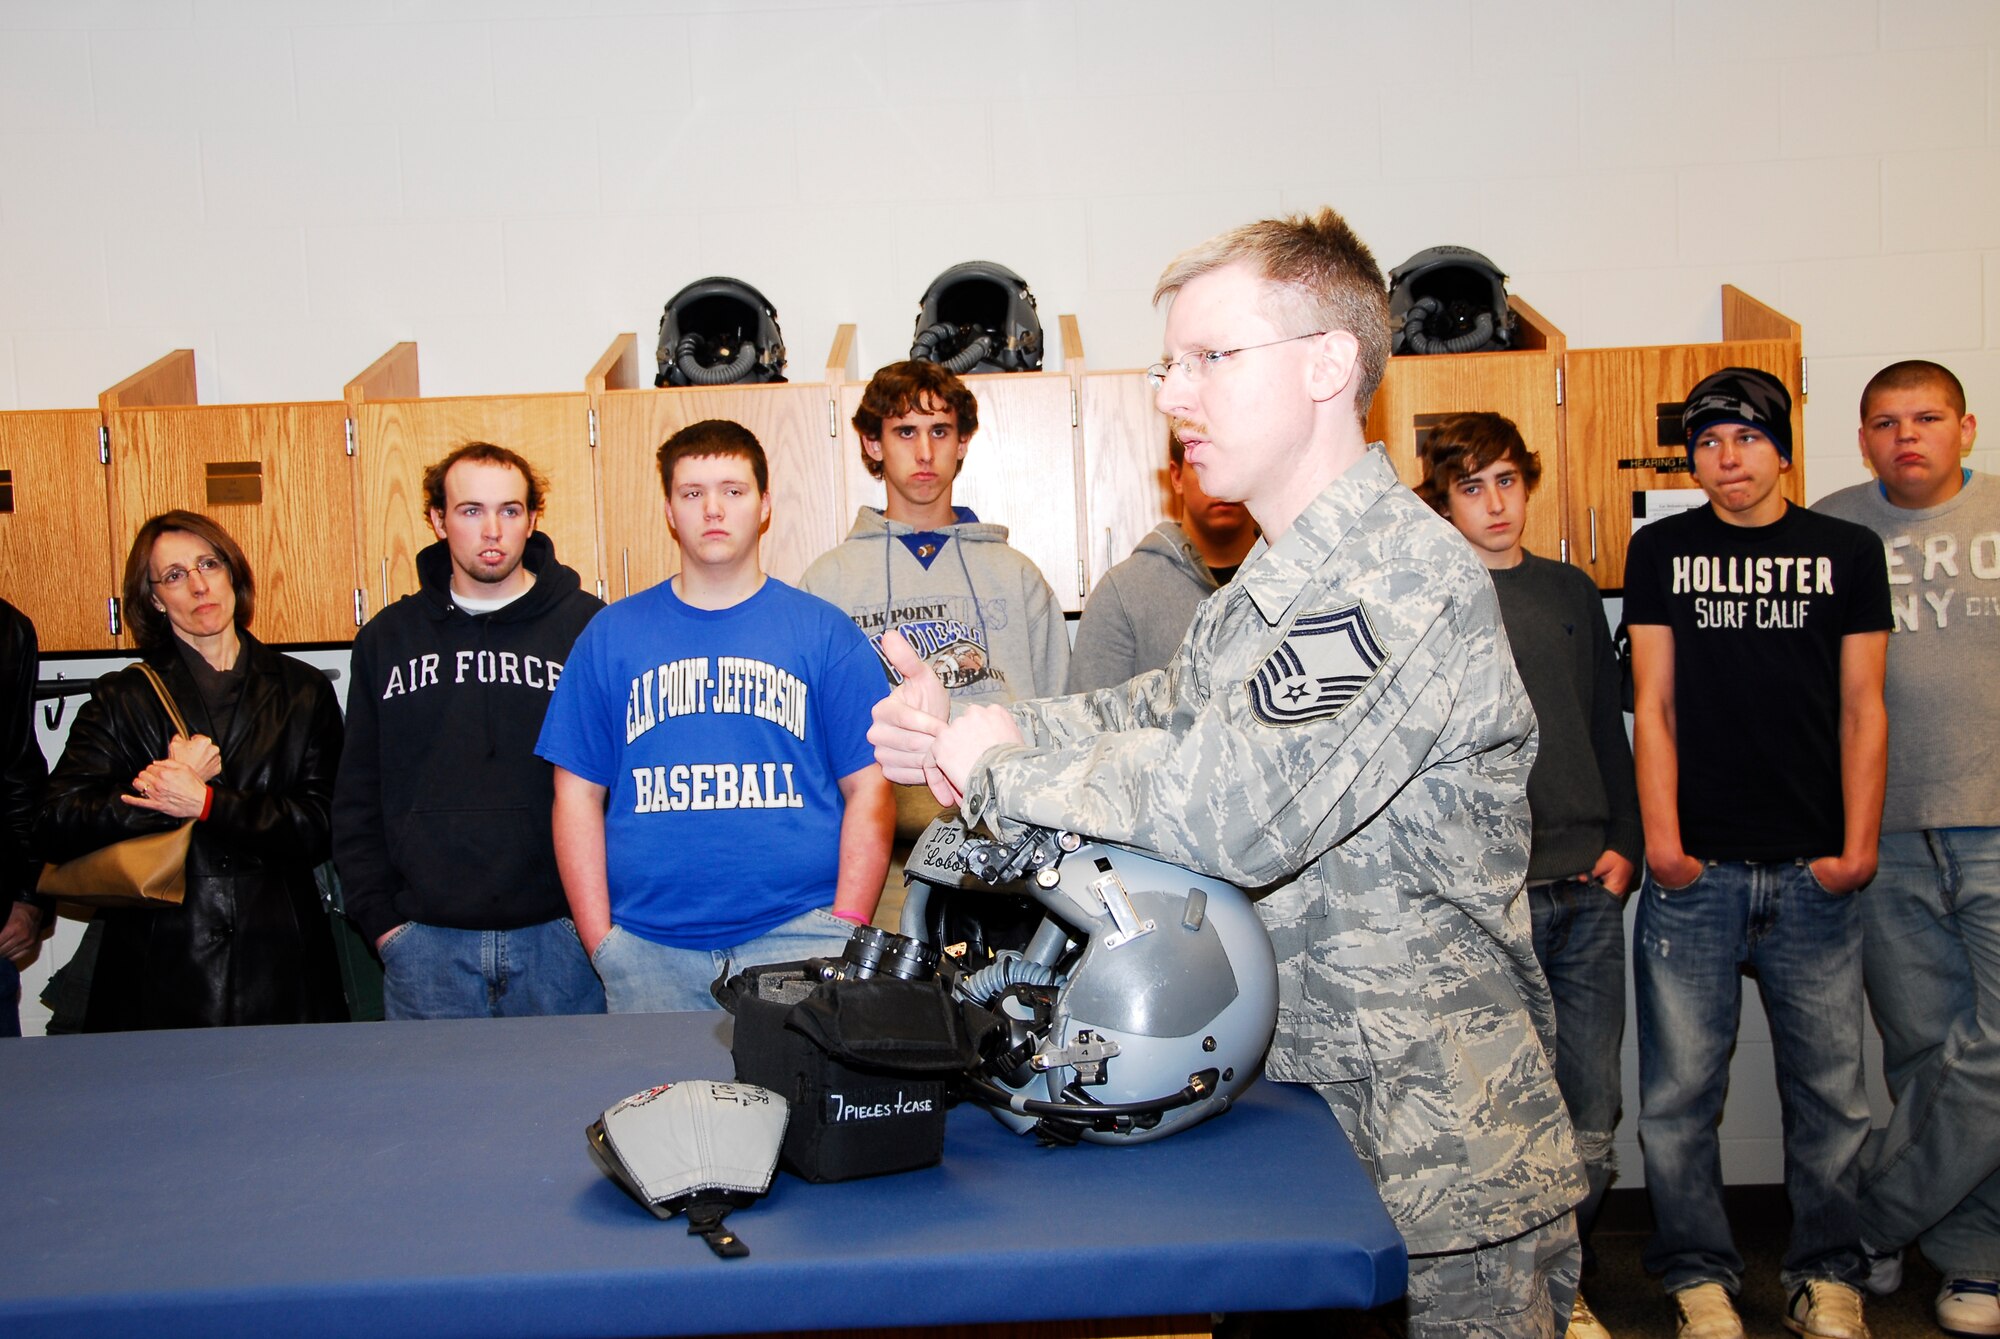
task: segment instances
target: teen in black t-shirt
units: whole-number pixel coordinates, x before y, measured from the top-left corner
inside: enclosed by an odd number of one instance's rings
[[[1883,548],[1868,530],[1793,507],[1777,487],[1792,463],[1789,393],[1769,373],[1732,367],[1697,384],[1683,409],[1690,461],[1710,505],[1641,530],[1628,551],[1626,603],[1634,676],[1636,764],[1648,868],[1634,926],[1633,973],[1638,1009],[1642,1146],[1657,1228],[1644,1254],[1680,1310],[1682,1332],[1724,1339],[1743,1334],[1732,1303],[1742,1272],[1723,1204],[1717,1131],[1740,1014],[1741,974],[1754,974],[1766,1009],[1784,1116],[1785,1179],[1794,1219],[1779,1278],[1789,1294],[1786,1326],[1812,1336],[1865,1336],[1859,1285],[1866,1273],[1853,1166],[1871,1123],[1861,1072],[1861,952],[1855,893],[1874,876],[1885,774],[1887,730],[1882,691],[1890,612]]]

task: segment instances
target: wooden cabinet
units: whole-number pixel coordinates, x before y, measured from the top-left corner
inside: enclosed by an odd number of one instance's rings
[[[598,462],[603,481],[605,546],[611,598],[621,598],[654,585],[679,571],[679,554],[665,517],[665,494],[657,469],[657,449],[679,429],[710,418],[740,423],[758,438],[768,460],[772,516],[761,543],[761,563],[769,574],[794,584],[813,559],[839,541],[845,527],[836,454],[839,443],[830,431],[831,399],[826,385],[809,383],[700,388],[607,391],[596,399],[599,440]]]
[[[596,496],[590,445],[587,397],[573,394],[366,401],[357,407],[360,536],[366,617],[417,589],[415,554],[437,540],[423,499],[422,478],[428,466],[467,442],[486,441],[519,452],[543,476],[546,486],[540,529],[550,537],[559,560],[579,572],[585,590],[596,590],[602,573],[597,551]]]
[[[436,540],[423,495],[422,479],[429,466],[468,442],[484,441],[518,452],[532,464],[545,482],[544,511],[539,527],[552,540],[558,559],[578,572],[585,590],[601,590],[597,481],[591,444],[588,399],[583,393],[419,398],[417,345],[398,344],[345,387],[345,399],[355,432],[357,533],[364,619],[417,588],[415,554]]]
[[[1515,423],[1528,447],[1539,455],[1544,474],[1530,509],[1523,543],[1531,551],[1554,560],[1564,557],[1565,431],[1559,380],[1566,341],[1560,332],[1523,300],[1511,296],[1508,302],[1519,318],[1517,348],[1503,351],[1459,354],[1405,355],[1391,357],[1366,421],[1369,439],[1383,441],[1400,478],[1413,488],[1422,475],[1416,450],[1430,422],[1448,413],[1497,411]]]
[[[114,551],[109,517],[107,469],[100,457],[101,416],[98,410],[0,412],[0,581],[0,594],[34,621],[42,651],[84,651],[130,643],[113,635],[113,604],[122,576],[123,546]]]
[[[679,552],[665,518],[665,493],[657,470],[657,451],[679,429],[707,419],[730,419],[751,430],[766,451],[773,515],[761,541],[760,560],[765,572],[794,584],[812,560],[844,536],[846,525],[832,391],[825,383],[780,383],[700,388],[653,388],[640,363],[636,335],[618,335],[585,379],[596,420],[608,600],[621,598],[666,580],[679,570]],[[835,349],[851,350],[853,326],[843,326]],[[832,363],[845,362],[849,355],[838,353]]]
[[[1570,468],[1566,489],[1572,560],[1591,574],[1603,590],[1623,589],[1625,555],[1631,533],[1635,495],[1649,490],[1694,488],[1679,419],[1686,393],[1702,378],[1731,365],[1766,370],[1786,385],[1793,398],[1794,467],[1781,478],[1782,490],[1794,503],[1805,498],[1801,327],[1733,287],[1723,288],[1723,341],[1716,343],[1569,350],[1564,358]]]
[[[1155,408],[1155,391],[1142,370],[1083,373],[1079,392],[1084,489],[1082,524],[1088,585],[1093,588],[1111,567],[1128,557],[1140,540],[1163,520],[1178,519],[1177,500],[1168,481],[1168,419]]]
[[[297,643],[350,640],[354,632],[353,493],[346,443],[346,410],[341,401],[213,406],[176,402],[194,391],[192,354],[179,350],[99,397],[109,444],[109,529],[112,549],[121,556],[140,525],[156,514],[176,508],[205,513],[230,532],[252,564],[258,586],[253,632],[270,643]]]

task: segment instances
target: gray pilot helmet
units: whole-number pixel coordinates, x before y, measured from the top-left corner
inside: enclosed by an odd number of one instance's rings
[[[1161,1139],[1225,1111],[1257,1078],[1275,1029],[1278,991],[1273,947],[1248,895],[1229,883],[1126,848],[1051,833],[1042,853],[1016,864],[1019,877],[993,885],[994,892],[1026,894],[1041,904],[1048,916],[1025,950],[1004,952],[959,982],[959,995],[1010,1020],[1014,1042],[991,1068],[985,1100],[1003,1122],[1020,1131],[1064,1129],[1086,1141],[1115,1144]],[[926,885],[969,887],[965,869],[981,860],[980,843],[949,817],[932,826],[911,855],[912,892],[920,902]],[[922,923],[921,907],[913,919],[906,910],[905,929]]]

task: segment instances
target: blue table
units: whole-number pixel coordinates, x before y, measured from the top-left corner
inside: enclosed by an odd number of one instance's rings
[[[0,1336],[373,1336],[622,1335],[835,1329],[1374,1305],[1401,1294],[1404,1249],[1331,1115],[1310,1091],[1260,1082],[1231,1114],[1155,1145],[1042,1149],[968,1105],[952,1112],[942,1166],[899,1176],[816,1187],[780,1173],[769,1197],[731,1218],[753,1255],[723,1262],[675,1221],[657,1221],[596,1171],[583,1127],[613,1101],[664,1080],[729,1076],[727,1016],[697,1014],[212,1030],[0,1042]]]

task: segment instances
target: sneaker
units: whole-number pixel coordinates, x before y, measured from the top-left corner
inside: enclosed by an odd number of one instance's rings
[[[1574,1299],[1571,1316],[1564,1339],[1611,1339],[1608,1330],[1594,1315],[1580,1291]]]
[[[1677,1339],[1744,1339],[1744,1331],[1730,1295],[1720,1283],[1708,1282],[1677,1291],[1670,1295],[1678,1311]]]
[[[1815,1279],[1802,1284],[1792,1295],[1784,1319],[1786,1328],[1812,1339],[1869,1339],[1869,1331],[1864,1319],[1861,1291],[1853,1286],[1833,1280]]]
[[[1878,1251],[1863,1240],[1861,1247],[1866,1275],[1864,1285],[1869,1293],[1883,1297],[1890,1296],[1899,1290],[1903,1279],[1903,1254],[1901,1250]]]
[[[2000,1336],[2000,1282],[1990,1279],[1958,1277],[1945,1280],[1937,1296],[1935,1310],[1938,1326],[1948,1334],[1958,1336]]]

